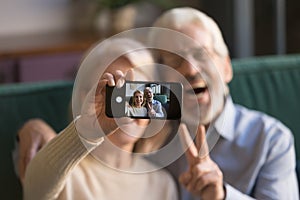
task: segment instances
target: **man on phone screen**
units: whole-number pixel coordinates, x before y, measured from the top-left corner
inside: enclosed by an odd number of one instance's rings
[[[151,88],[150,87],[146,87],[144,90],[144,94],[146,102],[146,107],[148,112],[148,116],[151,117],[164,117],[164,114],[162,110],[162,104],[158,101],[153,99],[153,92]]]

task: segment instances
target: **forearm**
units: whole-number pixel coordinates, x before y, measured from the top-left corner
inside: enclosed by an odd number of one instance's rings
[[[43,148],[39,152],[30,163],[26,171],[24,189],[24,199],[52,199],[57,197],[63,187],[68,174],[71,173],[72,169],[94,148],[87,149],[83,144],[75,128],[74,121],[69,126]],[[97,145],[95,143],[95,148]]]

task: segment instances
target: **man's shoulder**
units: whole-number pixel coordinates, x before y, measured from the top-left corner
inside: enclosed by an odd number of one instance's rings
[[[276,134],[288,136],[291,136],[291,132],[289,128],[285,125],[278,119],[272,116],[260,111],[252,109],[250,109],[238,104],[234,104],[234,106],[236,113],[235,123],[237,128],[242,128],[254,131],[260,132],[260,134],[264,134],[266,136],[272,134],[272,135]]]
[[[242,150],[251,152],[251,154],[256,155],[260,158],[263,154],[265,157],[269,149],[273,148],[275,146],[280,146],[281,149],[288,149],[292,147],[294,142],[294,138],[289,128],[282,123],[277,119],[271,116],[259,111],[251,109],[245,107],[240,105],[234,104],[234,117],[232,118],[233,122],[228,124],[232,124],[232,129],[227,129],[232,131],[232,142],[236,148],[237,146]]]
[[[157,100],[153,99],[152,102],[152,104],[161,104],[161,102]]]
[[[245,107],[245,106],[238,104],[234,104],[234,106],[236,113],[238,119],[243,120],[252,121],[256,121],[259,123],[272,124],[277,123],[281,123],[280,120],[264,112],[257,110]]]

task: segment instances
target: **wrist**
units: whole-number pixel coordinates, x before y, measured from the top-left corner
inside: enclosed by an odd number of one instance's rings
[[[103,140],[103,135],[100,134],[95,128],[91,127],[88,126],[87,120],[89,120],[90,119],[86,119],[80,116],[78,116],[74,121],[75,128],[80,138],[85,140],[86,141],[93,143],[97,143]]]

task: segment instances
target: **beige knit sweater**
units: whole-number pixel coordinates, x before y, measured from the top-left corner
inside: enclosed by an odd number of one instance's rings
[[[82,140],[77,134],[74,123],[72,123],[48,144],[43,148],[39,152],[30,163],[26,171],[24,190],[24,200],[69,199],[91,200],[95,199],[114,200],[174,200],[178,199],[178,194],[174,180],[167,171],[162,170],[146,173],[136,173],[136,174],[119,171],[108,167],[96,159],[89,153],[101,143],[101,141],[93,143],[94,142],[83,141],[86,145],[83,145]],[[152,165],[151,163],[143,159],[136,159],[131,168]],[[89,145],[89,149],[85,148]]]

